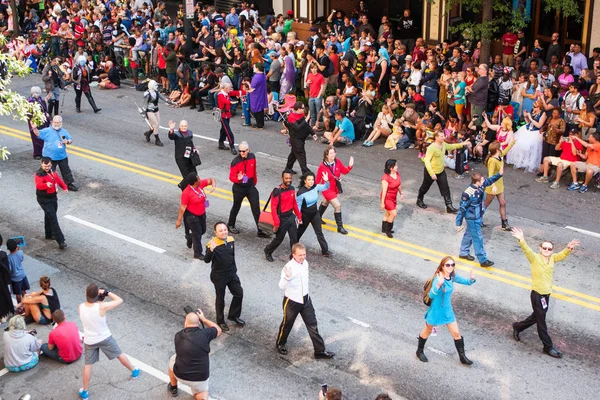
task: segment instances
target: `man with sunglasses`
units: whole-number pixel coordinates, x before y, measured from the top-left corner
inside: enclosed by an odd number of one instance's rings
[[[540,245],[540,252],[536,253],[528,246],[525,240],[523,230],[513,227],[512,234],[518,241],[528,261],[530,262],[532,275],[532,283],[531,300],[533,311],[531,315],[524,320],[513,324],[513,337],[516,341],[520,341],[519,333],[537,323],[538,334],[544,346],[543,352],[554,358],[562,358],[562,353],[554,348],[551,338],[547,331],[546,318],[552,286],[554,267],[555,263],[564,260],[571,252],[574,248],[580,244],[579,240],[574,239],[568,243],[566,248],[559,253],[553,255],[553,250],[554,244],[550,241],[543,241]]]

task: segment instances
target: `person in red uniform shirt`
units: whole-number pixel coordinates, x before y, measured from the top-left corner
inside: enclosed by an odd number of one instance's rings
[[[276,234],[275,238],[266,246],[264,250],[267,261],[272,262],[274,261],[272,254],[283,241],[286,235],[289,234],[290,242],[290,247],[298,242],[297,235],[298,224],[302,224],[302,217],[296,199],[296,193],[294,187],[291,185],[292,181],[292,172],[287,169],[282,172],[282,184],[275,188],[271,194],[271,212],[274,224],[273,230]]]
[[[77,325],[71,321],[66,321],[65,315],[63,311],[59,309],[52,312],[52,318],[58,325],[50,333],[48,339],[48,343],[42,344],[41,349],[43,354],[53,359],[63,363],[71,363],[78,360],[82,354],[82,346]]]
[[[221,112],[221,125],[219,141],[219,150],[227,150],[224,144],[224,140],[228,140],[230,147],[231,154],[238,155],[234,145],[234,136],[230,126],[230,120],[232,115],[231,110],[231,103],[230,96],[236,96],[240,97],[246,94],[245,91],[241,90],[237,91],[232,89],[231,85],[228,83],[223,83],[221,86],[221,90],[217,96],[218,107]]]
[[[48,157],[41,158],[41,167],[36,173],[34,177],[37,201],[40,206],[43,210],[45,215],[44,222],[46,240],[56,240],[60,249],[65,249],[67,246],[65,239],[58,222],[57,213],[58,206],[57,197],[57,191],[59,186],[63,191],[68,192],[67,186],[58,174],[52,171],[52,160]]]
[[[236,228],[236,219],[244,199],[247,198],[257,227],[257,236],[263,238],[267,238],[271,235],[259,228],[258,223],[260,214],[259,193],[256,187],[257,182],[256,161],[255,155],[251,153],[247,142],[244,141],[239,144],[239,154],[232,160],[230,168],[229,178],[232,183],[233,203],[230,213],[228,223],[228,228],[231,233],[238,234],[241,232]]]
[[[212,193],[216,187],[216,178],[200,179],[196,172],[191,172],[186,179],[187,186],[183,191],[181,195],[181,203],[176,224],[176,229],[180,228],[183,217],[191,231],[194,255],[194,259],[204,260],[203,249],[201,242],[202,236],[206,231],[206,216],[205,212],[209,204],[204,188],[210,185],[211,187],[210,192]]]
[[[385,164],[384,171],[382,178],[382,190],[380,194],[380,206],[384,213],[382,224],[382,232],[386,234],[389,238],[393,238],[392,231],[393,223],[397,213],[397,197],[399,192],[401,200],[404,200],[401,187],[401,177],[398,171],[397,159],[388,159]]]
[[[329,189],[322,192],[324,199],[320,205],[319,210],[320,215],[322,216],[330,203],[334,208],[334,215],[337,226],[337,231],[345,236],[348,233],[343,226],[341,208],[341,204],[338,198],[338,194],[343,192],[340,180],[342,174],[347,174],[353,169],[354,158],[351,156],[347,167],[340,161],[336,157],[336,149],[332,146],[327,146],[324,152],[323,161],[319,167],[316,176],[319,178],[317,184],[322,184],[326,182],[323,178],[323,173],[327,174],[330,185]]]
[[[292,170],[294,174],[293,167],[297,160],[303,174],[310,172],[310,170],[307,165],[305,146],[306,140],[311,136],[315,141],[317,137],[311,125],[309,125],[305,118],[304,112],[305,108],[303,102],[295,102],[293,110],[288,116],[288,120],[284,124],[288,130],[289,134],[290,153],[287,160],[286,169]],[[316,74],[322,78],[322,75]],[[318,101],[322,101],[319,97]]]

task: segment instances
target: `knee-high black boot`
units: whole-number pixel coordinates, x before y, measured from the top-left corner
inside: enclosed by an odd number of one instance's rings
[[[53,116],[54,104],[54,100],[49,100],[48,103],[48,114],[50,117],[51,119]]]
[[[321,203],[318,210],[322,220],[322,223],[323,225],[326,224],[325,221],[323,221],[322,217],[328,206],[325,206]]]
[[[418,348],[416,352],[416,354],[419,360],[423,362],[428,362],[428,360],[424,353],[424,347],[427,340],[428,339],[424,339],[419,336],[418,339]]]
[[[455,214],[459,211],[453,207],[452,200],[451,196],[444,196],[445,203],[446,205],[446,209],[447,213]]]
[[[86,92],[85,94],[90,104],[93,109],[94,113],[97,113],[101,111],[101,109],[97,107],[94,99],[91,94],[91,92]]]
[[[455,340],[455,345],[459,355],[460,362],[466,365],[472,365],[473,361],[469,360],[466,356],[465,354],[464,343],[464,339],[462,336],[459,340]]]
[[[390,222],[384,222],[385,224],[385,232],[384,232],[388,238],[393,238],[392,231],[392,223]]]
[[[334,215],[337,226],[337,232],[342,234],[345,235],[348,233],[346,229],[343,226],[342,217],[342,213],[340,212],[335,212]]]

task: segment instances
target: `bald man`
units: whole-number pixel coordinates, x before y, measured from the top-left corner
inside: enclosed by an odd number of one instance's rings
[[[177,385],[178,381],[190,387],[193,395],[196,400],[209,400],[208,386],[209,376],[209,364],[210,342],[214,339],[222,334],[220,327],[215,323],[207,319],[199,308],[194,312],[187,313],[183,330],[177,333],[174,340],[175,344],[175,353],[170,360],[168,372],[170,380],[167,388],[173,397],[177,396],[178,392]],[[200,327],[201,321],[205,328]]]

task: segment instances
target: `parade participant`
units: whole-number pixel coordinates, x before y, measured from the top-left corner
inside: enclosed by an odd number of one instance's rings
[[[381,180],[382,189],[380,195],[380,206],[384,214],[382,224],[382,232],[386,234],[386,237],[393,238],[392,231],[393,224],[397,214],[397,197],[399,192],[401,200],[404,200],[401,185],[401,177],[398,171],[398,167],[397,160],[393,159],[388,159],[385,164],[384,173]]]
[[[506,211],[506,201],[504,195],[504,185],[503,176],[500,179],[490,186],[485,189],[486,194],[483,209],[486,210],[495,198],[498,200],[502,226],[502,229],[506,231],[511,231],[512,229],[508,223]],[[501,170],[504,166],[504,158],[517,140],[513,140],[506,149],[500,150],[501,143],[497,142],[494,142],[489,145],[489,152],[484,163],[488,169],[488,177],[491,178]]]
[[[258,227],[258,222],[260,214],[259,193],[256,187],[257,183],[256,158],[254,154],[250,152],[248,142],[244,141],[239,144],[239,154],[232,160],[230,168],[229,178],[232,183],[233,203],[230,213],[227,226],[232,234],[239,234],[240,232],[236,227],[236,220],[244,198],[248,200],[257,228],[257,236],[263,238],[267,238],[271,235]]]
[[[446,256],[441,261],[432,279],[428,296],[431,301],[429,308],[425,315],[425,326],[418,339],[418,348],[416,352],[417,358],[423,362],[429,362],[424,353],[425,344],[434,327],[440,325],[446,325],[453,338],[461,363],[469,366],[474,363],[465,356],[464,339],[460,333],[452,305],[452,296],[454,289],[454,283],[466,285],[471,285],[476,282],[473,269],[470,272],[470,279],[465,278],[455,274],[455,260],[450,256]]]
[[[319,167],[317,173],[317,184],[321,184],[326,181],[322,177],[326,174],[330,183],[330,188],[322,192],[324,198],[319,207],[319,213],[321,217],[327,208],[329,204],[332,204],[334,211],[334,215],[337,226],[337,231],[345,236],[348,232],[343,225],[341,209],[341,204],[338,198],[338,194],[343,193],[341,181],[341,174],[346,175],[353,169],[354,159],[351,155],[347,168],[341,161],[336,158],[336,151],[334,147],[330,145],[324,150],[323,161]]]
[[[507,163],[511,164],[516,168],[523,168],[528,172],[538,172],[542,163],[543,141],[543,136],[540,131],[543,127],[546,121],[546,113],[541,110],[541,102],[536,101],[533,106],[531,113],[524,109],[523,116],[527,124],[521,127],[515,132],[514,137],[517,142],[507,156]],[[503,150],[506,146],[502,146]]]
[[[264,251],[266,260],[270,262],[274,261],[272,254],[283,241],[286,235],[289,234],[291,248],[298,241],[297,236],[297,224],[302,224],[302,217],[296,199],[295,190],[292,184],[292,172],[286,169],[282,173],[282,183],[272,191],[270,198],[271,202],[271,212],[273,220],[273,230],[276,234],[275,238],[265,247]],[[295,221],[297,216],[298,222]]]
[[[42,276],[39,280],[41,291],[29,293],[23,297],[21,305],[24,307],[26,317],[32,318],[35,322],[41,325],[47,325],[52,323],[52,313],[60,308],[60,302],[56,290],[51,285],[50,278],[47,276]]]
[[[516,341],[520,341],[520,332],[536,324],[539,337],[543,344],[543,352],[555,358],[562,358],[562,353],[554,348],[552,340],[547,331],[546,317],[549,307],[549,301],[552,289],[552,285],[555,263],[563,260],[570,255],[574,248],[580,244],[579,240],[574,239],[568,243],[566,248],[559,253],[553,254],[554,244],[550,241],[543,241],[540,245],[540,252],[536,253],[528,246],[525,240],[523,231],[515,227],[512,231],[513,236],[517,239],[522,250],[530,264],[532,277],[532,288],[530,297],[533,311],[531,315],[524,320],[513,324],[513,337]]]
[[[288,116],[287,121],[283,122],[289,133],[290,148],[290,153],[287,160],[286,169],[293,170],[294,163],[297,161],[300,166],[302,174],[305,174],[310,171],[307,165],[305,146],[306,140],[310,137],[316,140],[317,137],[312,127],[308,123],[305,118],[304,113],[305,108],[303,103],[299,101],[294,104],[293,111]]]
[[[267,86],[266,77],[264,70],[264,65],[261,63],[256,63],[253,67],[253,75],[251,83],[251,89],[249,90],[250,104],[251,110],[256,120],[256,125],[251,126],[254,129],[264,129],[264,110],[268,108]]]
[[[44,212],[44,218],[45,238],[48,240],[56,240],[60,249],[65,249],[67,246],[65,239],[58,222],[57,212],[58,206],[57,196],[58,186],[64,191],[68,193],[68,187],[59,176],[52,169],[52,163],[49,157],[43,157],[41,160],[41,166],[34,176],[37,201]],[[60,118],[59,116],[54,118]]]
[[[81,95],[84,93],[95,113],[101,112],[101,109],[97,107],[94,99],[92,96],[89,83],[92,79],[92,73],[90,67],[88,66],[86,57],[82,55],[77,59],[77,63],[74,67],[72,72],[74,87],[76,96],[75,97],[76,112],[81,113]]]
[[[79,305],[79,314],[83,329],[85,357],[85,362],[83,374],[83,386],[79,391],[79,397],[82,399],[89,399],[88,389],[91,378],[92,368],[93,364],[99,361],[99,352],[101,350],[109,360],[117,358],[123,366],[130,370],[132,379],[137,379],[140,374],[140,369],[133,366],[126,355],[122,352],[107,326],[106,317],[107,312],[116,308],[123,303],[123,299],[109,290],[100,288],[95,284],[89,284],[86,289],[86,302]],[[108,297],[111,301],[107,302],[103,300]]]
[[[209,387],[210,363],[209,355],[210,351],[210,342],[217,337],[221,336],[222,332],[218,325],[206,318],[200,309],[186,314],[184,329],[175,334],[175,353],[170,359],[168,371],[169,377],[168,390],[172,397],[177,397],[178,393],[177,381],[190,387],[192,394],[196,400],[209,400]],[[200,323],[207,328],[201,328]]]
[[[216,187],[216,178],[201,179],[196,172],[191,172],[186,178],[186,186],[181,195],[181,202],[176,223],[176,230],[181,226],[182,219],[184,219],[187,226],[191,231],[192,242],[194,253],[194,259],[204,260],[203,250],[201,242],[202,236],[206,231],[206,209],[210,204],[203,189],[207,186],[211,186],[210,192],[212,193]]]
[[[229,288],[232,298],[228,316],[228,320],[235,322],[237,326],[244,327],[245,321],[240,318],[242,308],[243,290],[240,280],[237,274],[237,268],[235,258],[235,245],[234,238],[228,235],[228,230],[225,222],[217,222],[214,227],[215,238],[214,236],[207,245],[206,254],[204,261],[206,263],[211,263],[211,269],[210,278],[215,288],[216,295],[215,302],[217,324],[225,332],[229,331],[229,328],[225,321],[224,316],[225,288]]]
[[[288,351],[286,346],[287,340],[298,314],[300,314],[305,324],[314,347],[314,357],[317,359],[329,359],[334,357],[335,353],[326,350],[324,341],[320,334],[319,335],[315,312],[309,292],[309,266],[306,260],[306,251],[305,246],[300,243],[296,243],[292,248],[292,259],[283,267],[279,283],[279,288],[285,291],[283,302],[283,320],[280,326],[279,333],[277,338],[276,345],[278,352],[283,355],[287,355]]]
[[[193,135],[192,131],[188,129],[188,122],[182,119],[179,123],[179,129],[175,132],[175,123],[170,120],[169,123],[169,127],[168,138],[174,141],[175,147],[175,160],[183,179],[179,182],[178,187],[183,191],[186,187],[186,179],[189,174],[196,171],[196,165],[194,165],[193,157],[199,160],[199,150],[194,146],[193,139]],[[194,156],[195,153],[198,156]]]
[[[66,145],[72,144],[72,138],[68,131],[62,127],[63,121],[61,116],[55,116],[52,121],[52,126],[39,130],[36,126],[32,124],[34,134],[44,141],[44,146],[42,152],[42,156],[51,159],[52,171],[56,170],[57,165],[60,169],[63,179],[69,190],[74,191],[78,191],[78,187],[75,185],[71,170],[69,166]]]
[[[232,85],[228,83],[223,83],[221,86],[221,90],[217,96],[218,109],[221,111],[221,125],[219,141],[219,150],[226,150],[224,142],[228,140],[231,153],[236,156],[237,154],[234,143],[234,136],[230,126],[230,120],[232,116],[230,96],[242,96],[246,94],[243,90],[236,91],[232,89]]]
[[[145,105],[142,110],[142,114],[147,118],[149,123],[151,126],[150,130],[146,131],[144,134],[147,142],[150,142],[150,136],[154,134],[156,146],[162,147],[163,145],[159,137],[160,115],[159,113],[158,100],[161,99],[168,104],[173,104],[170,100],[166,99],[163,95],[158,92],[158,85],[156,81],[150,80],[148,83],[148,90],[144,92]]]
[[[296,198],[298,205],[302,215],[302,223],[298,229],[298,242],[310,224],[312,226],[318,241],[323,255],[327,257],[332,256],[322,231],[322,223],[321,216],[317,208],[317,204],[320,193],[328,189],[330,184],[328,175],[323,173],[322,177],[324,184],[315,185],[315,174],[309,171],[302,175],[299,186]]]
[[[81,356],[83,351],[79,334],[79,330],[76,324],[71,321],[67,321],[64,312],[58,308],[52,314],[52,319],[58,325],[49,333],[48,342],[41,345],[42,354],[59,362],[68,364],[77,361]]]
[[[425,164],[424,169],[424,176],[423,181],[418,193],[417,206],[423,209],[427,209],[427,205],[423,202],[424,196],[428,191],[434,181],[436,181],[441,194],[445,201],[447,213],[458,213],[452,204],[452,200],[446,174],[444,167],[444,156],[446,152],[451,150],[460,149],[465,145],[469,146],[470,142],[450,144],[445,142],[444,131],[435,131],[434,142],[427,148],[425,156],[423,160]]]
[[[46,101],[41,96],[41,89],[37,86],[33,86],[30,91],[31,96],[27,98],[27,101],[31,103],[35,103],[39,104],[41,110],[44,115],[45,119],[44,123],[37,129],[44,129],[50,125],[51,117],[48,112]],[[33,147],[33,158],[37,160],[42,159],[42,150],[44,145],[44,141],[39,138],[34,132],[34,128],[31,122],[31,115],[28,120],[29,129]]]
[[[490,267],[495,264],[488,259],[483,246],[483,237],[481,233],[481,228],[484,209],[482,208],[485,188],[492,185],[502,177],[504,170],[502,165],[497,173],[486,179],[481,174],[476,172],[471,175],[472,182],[462,194],[459,210],[456,217],[456,229],[458,233],[462,228],[463,219],[466,219],[466,229],[461,244],[459,258],[466,259],[470,261],[476,259],[468,253],[472,244],[481,267]]]

